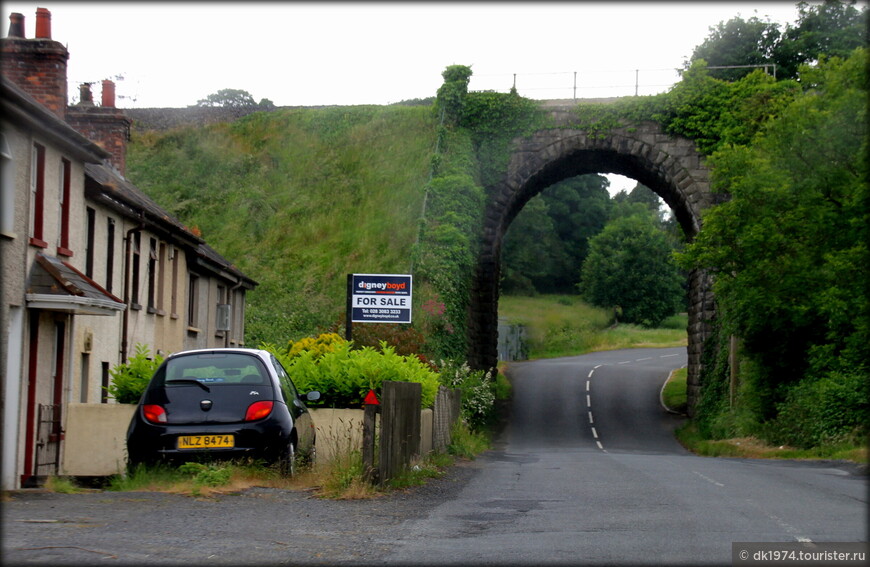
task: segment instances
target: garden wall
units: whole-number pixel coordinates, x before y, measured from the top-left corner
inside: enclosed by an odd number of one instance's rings
[[[127,428],[137,406],[130,404],[94,404],[72,403],[67,406],[65,429],[65,438],[60,476],[108,476],[121,473],[125,470]],[[361,448],[363,409],[309,409],[317,430],[317,459],[319,463],[329,462],[341,451],[352,448],[357,450]],[[425,408],[421,413],[420,453],[424,455],[433,449],[433,411]]]

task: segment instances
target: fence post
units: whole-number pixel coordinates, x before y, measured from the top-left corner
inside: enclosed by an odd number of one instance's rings
[[[374,461],[376,437],[376,416],[380,411],[380,406],[374,391],[370,390],[364,401],[362,455],[363,476],[365,480],[372,483],[377,481],[377,468]]]
[[[381,439],[379,455],[379,482],[383,484],[397,476],[410,465],[410,461],[418,450],[420,437],[422,385],[418,383],[385,381],[383,385],[381,405]]]
[[[443,386],[439,386],[433,410],[433,450],[437,452],[446,450],[452,440],[451,434],[452,427],[459,417],[459,411],[461,399],[461,389],[449,389]]]

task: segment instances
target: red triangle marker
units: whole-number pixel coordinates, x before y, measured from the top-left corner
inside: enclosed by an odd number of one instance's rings
[[[366,396],[364,400],[364,405],[380,405],[376,395],[374,391],[370,389],[369,393]]]

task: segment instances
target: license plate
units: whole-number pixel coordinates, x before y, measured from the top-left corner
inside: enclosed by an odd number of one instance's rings
[[[178,439],[178,449],[201,449],[224,448],[234,448],[234,435],[192,435],[190,436],[180,436]]]

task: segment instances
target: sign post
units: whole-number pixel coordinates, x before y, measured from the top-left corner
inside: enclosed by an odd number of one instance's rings
[[[352,323],[411,323],[412,299],[412,276],[395,274],[348,274],[346,340],[352,340]]]

